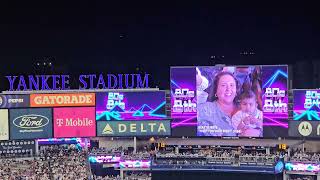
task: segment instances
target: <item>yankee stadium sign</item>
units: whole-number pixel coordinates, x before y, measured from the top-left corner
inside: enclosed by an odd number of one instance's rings
[[[137,74],[91,74],[87,75],[79,75],[78,79],[79,89],[122,89],[129,88],[127,89],[136,88],[149,88],[148,81],[149,74],[143,74],[145,75]],[[70,75],[29,75],[25,76],[21,75],[19,76],[5,76],[9,83],[9,91],[21,91],[44,90],[66,90],[70,89]]]

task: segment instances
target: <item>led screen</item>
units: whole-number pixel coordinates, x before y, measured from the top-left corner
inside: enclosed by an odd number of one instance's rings
[[[311,90],[293,90],[294,103],[293,106],[293,120],[319,120],[320,122],[320,115],[319,117],[320,109],[319,104],[320,94],[320,90],[313,89],[315,90],[309,89]]]
[[[298,162],[287,162],[285,165],[285,169],[288,171],[294,171],[309,172],[313,172],[317,173],[320,172],[320,164],[314,164]]]
[[[289,136],[294,137],[319,138],[320,136],[320,115],[319,117],[320,110],[319,106],[320,90],[314,89],[296,89],[294,90],[293,91],[293,118],[294,119],[289,122]]]
[[[162,119],[166,118],[165,106],[166,102],[165,97],[165,91],[146,91],[144,92],[113,92],[97,93],[96,95],[97,99],[96,104],[96,120],[100,121],[103,120],[149,120]]]
[[[263,98],[264,132],[264,137],[284,137],[288,136],[288,76],[288,66],[284,65],[275,65],[273,66],[262,66],[262,84]]]
[[[171,95],[171,101],[172,133],[175,136],[186,136],[184,135],[192,136],[196,135],[197,123],[197,105],[196,96],[197,92],[196,85],[196,71],[195,67],[172,67],[170,71],[170,83],[171,87],[170,91]]]
[[[197,130],[195,134],[191,131],[185,131],[185,136],[215,136],[266,137],[287,136],[288,118],[287,71],[287,66],[211,66],[209,67],[173,67],[171,70],[171,81],[172,125],[173,136],[177,135],[175,129],[185,127],[191,127]]]

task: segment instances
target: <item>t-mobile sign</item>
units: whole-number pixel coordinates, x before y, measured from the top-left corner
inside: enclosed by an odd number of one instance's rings
[[[93,107],[77,107],[75,108],[54,108],[54,137],[56,138],[71,137],[91,137],[96,136],[96,132],[95,127],[96,129],[95,114],[95,108]]]

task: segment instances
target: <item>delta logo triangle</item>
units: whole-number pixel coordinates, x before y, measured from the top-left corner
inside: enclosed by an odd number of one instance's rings
[[[102,132],[102,134],[113,134],[114,133],[113,130],[109,124],[107,124],[104,128]]]

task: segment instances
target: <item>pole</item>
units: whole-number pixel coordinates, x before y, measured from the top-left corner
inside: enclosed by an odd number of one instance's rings
[[[37,157],[39,154],[39,147],[38,140],[35,140],[35,153]]]
[[[136,154],[137,144],[136,137],[134,137],[134,142],[133,143],[134,149],[133,153]]]

